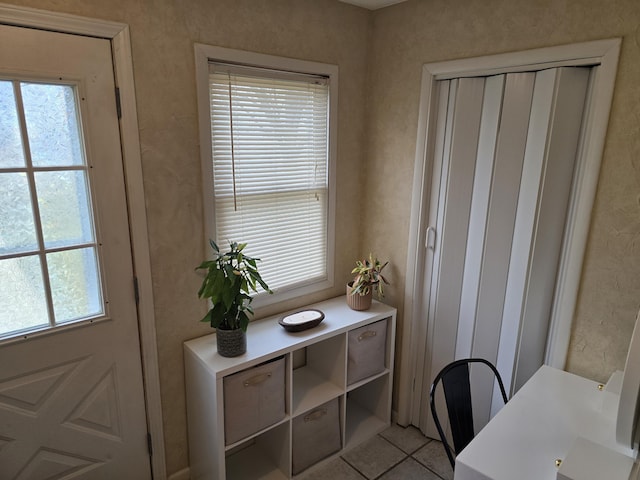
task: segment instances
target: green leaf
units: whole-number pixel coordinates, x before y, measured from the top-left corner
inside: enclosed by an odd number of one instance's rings
[[[210,309],[205,316],[200,320],[202,322],[211,323],[211,320],[212,312]]]
[[[209,297],[214,304],[221,302],[223,293],[224,292],[226,279],[223,272],[217,269],[214,277],[212,278],[210,290],[208,291]]]
[[[202,299],[202,298],[206,298],[203,295],[204,292],[206,288],[208,282],[206,278],[205,278],[199,290],[198,291],[198,297]]]
[[[232,291],[226,289],[221,292],[222,294],[221,303],[224,305],[225,309],[230,310],[233,305],[234,300],[235,296],[234,296]]]
[[[207,269],[215,265],[215,261],[209,260],[205,261],[203,261],[197,268],[196,266],[196,270],[201,269]]]
[[[252,290],[254,292],[258,290],[256,290],[256,286],[255,279],[251,276],[246,276],[245,279],[247,283],[247,287],[249,287],[244,291],[249,294]]]
[[[238,316],[238,321],[239,325],[242,330],[246,331],[250,320],[246,313],[244,312],[240,312]]]
[[[232,265],[230,264],[225,264],[223,267],[224,272],[227,277],[231,278],[235,276],[234,273],[234,269]]]
[[[214,328],[218,328],[223,322],[225,315],[225,309],[222,304],[218,304],[210,311],[211,315],[211,326]]]
[[[270,289],[266,283],[261,277],[262,276],[258,276],[256,279],[258,282],[262,287],[262,288],[270,294],[274,293],[270,290]]]

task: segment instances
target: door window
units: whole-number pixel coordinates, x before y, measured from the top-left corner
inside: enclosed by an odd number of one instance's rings
[[[96,232],[93,216],[87,161],[84,148],[77,88],[72,84],[42,83],[0,79],[0,340],[102,316],[105,312],[98,264]]]

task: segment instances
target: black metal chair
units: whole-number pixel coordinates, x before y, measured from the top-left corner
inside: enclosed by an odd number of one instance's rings
[[[435,424],[451,466],[455,468],[455,455],[459,454],[475,436],[473,420],[471,389],[469,375],[469,365],[477,363],[486,365],[491,369],[498,383],[504,402],[508,401],[503,382],[497,369],[488,361],[480,358],[470,358],[455,361],[444,367],[434,379],[430,392],[430,406]],[[447,408],[452,437],[454,445],[452,449],[448,442],[436,412],[435,399],[436,388],[439,382],[442,382]]]

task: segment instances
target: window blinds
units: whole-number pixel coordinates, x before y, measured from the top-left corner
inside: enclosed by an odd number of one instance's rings
[[[268,76],[226,65],[211,64],[209,81],[216,241],[221,247],[231,241],[248,243],[246,252],[263,260],[258,266],[263,277],[273,291],[296,287],[325,278],[327,274],[328,144],[328,111],[329,89],[325,78],[297,75],[291,78],[281,74]]]

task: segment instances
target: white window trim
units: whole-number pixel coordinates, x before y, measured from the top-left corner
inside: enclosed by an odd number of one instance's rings
[[[276,56],[201,44],[194,44],[195,59],[202,174],[203,187],[205,239],[206,257],[210,255],[209,239],[215,239],[214,206],[207,199],[213,198],[213,184],[211,180],[213,175],[209,95],[208,87],[209,63],[214,61],[314,75],[328,76],[330,89],[329,106],[328,212],[327,223],[327,251],[326,278],[303,286],[287,289],[272,295],[262,294],[255,296],[253,307],[265,306],[331,288],[334,284],[335,232],[336,178],[338,83],[338,67],[334,65]]]

